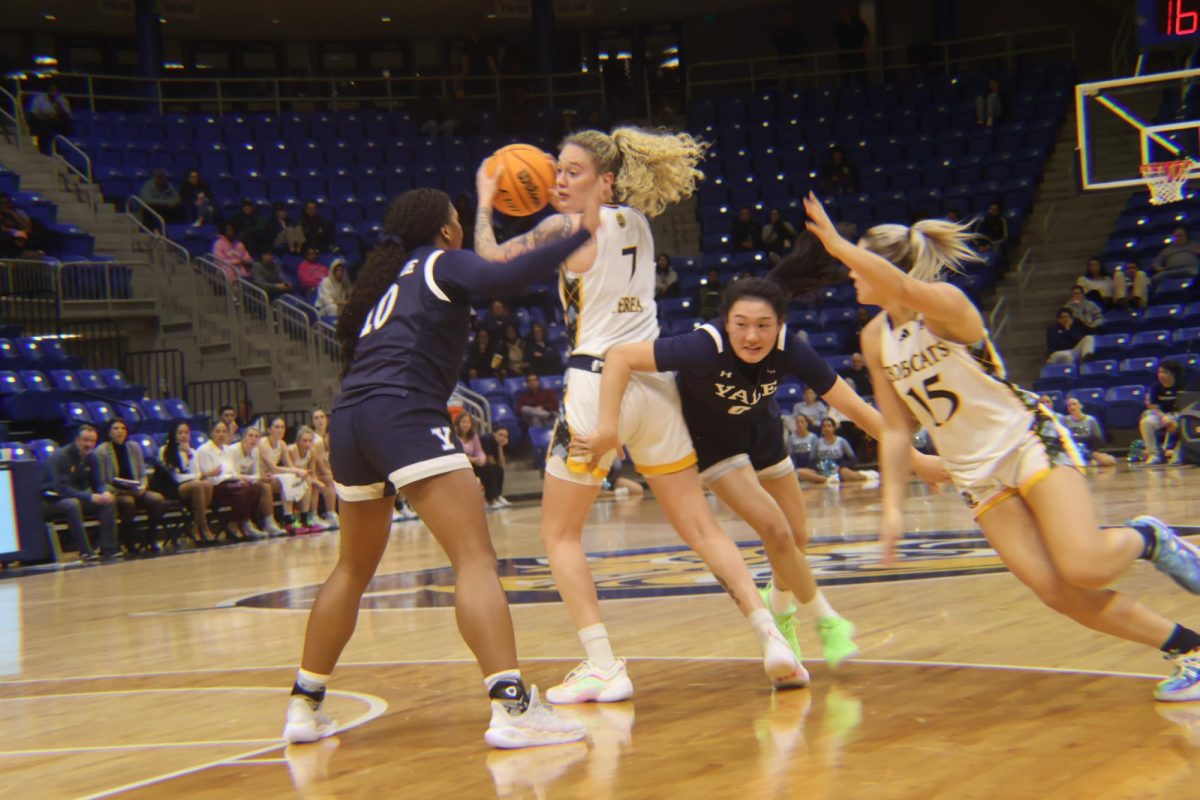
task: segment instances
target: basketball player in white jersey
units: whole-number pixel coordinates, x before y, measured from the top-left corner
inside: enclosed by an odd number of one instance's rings
[[[602,210],[598,234],[562,264],[559,286],[570,347],[562,413],[556,426],[547,460],[543,496],[541,533],[556,585],[579,632],[587,658],[545,696],[553,703],[621,701],[632,696],[633,688],[623,661],[615,658],[601,618],[596,590],[581,542],[584,522],[611,464],[613,452],[589,469],[588,459],[569,456],[572,434],[590,435],[598,424],[600,382],[606,351],[616,344],[657,339],[658,331],[654,293],[654,245],[647,218],[694,193],[705,146],[687,134],[656,133],[633,128],[618,128],[611,135],[595,130],[580,131],[564,139],[557,162],[557,208],[568,213],[577,207],[599,181],[615,202]],[[715,521],[697,480],[697,458],[683,417],[674,378],[664,373],[642,373],[632,380],[622,402],[619,435],[677,533],[703,560],[748,619],[759,638],[765,669],[777,686],[805,686],[808,677],[764,605],[739,549]],[[489,207],[481,203],[476,222],[476,250],[491,261],[510,258],[564,233],[566,216],[554,215],[524,236],[496,245]]]
[[[1010,571],[1051,608],[1095,630],[1155,647],[1175,659],[1175,672],[1156,686],[1155,699],[1169,701],[1200,700],[1200,634],[1155,614],[1129,596],[1104,588],[1122,575],[1137,558],[1147,559],[1192,593],[1200,593],[1200,552],[1155,517],[1137,516],[1124,527],[1099,528],[1073,438],[1035,397],[1009,382],[977,308],[958,287],[938,280],[942,272],[974,258],[965,226],[941,220],[922,221],[909,228],[899,225],[875,225],[856,246],[839,235],[815,195],[805,198],[808,226],[833,256],[850,268],[860,303],[884,308],[862,331],[862,346],[884,422],[881,456],[884,514],[880,532],[886,561],[893,560],[903,524],[902,510],[913,416],[928,429],[939,454],[986,537]]]

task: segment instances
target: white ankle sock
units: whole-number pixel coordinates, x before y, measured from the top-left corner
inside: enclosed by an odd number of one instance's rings
[[[759,609],[750,613],[747,618],[752,627],[759,636],[764,644],[770,632],[775,628],[773,617],[770,611],[766,609]]]
[[[314,673],[303,669],[299,669],[296,680],[296,684],[302,689],[308,692],[318,692],[325,689],[331,675]]]
[[[586,652],[589,662],[603,670],[615,664],[615,659],[604,623],[598,623],[579,630],[578,634]]]
[[[810,602],[801,604],[819,619],[829,617],[836,617],[840,616],[829,603],[819,588]]]
[[[772,583],[769,595],[769,608],[773,614],[785,614],[797,604],[791,592],[785,591],[781,591]]]

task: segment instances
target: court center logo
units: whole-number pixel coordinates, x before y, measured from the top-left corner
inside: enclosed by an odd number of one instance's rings
[[[818,582],[825,586],[1000,572],[1005,567],[978,531],[947,531],[908,536],[900,546],[896,565],[883,567],[880,548],[874,537],[810,543],[806,553]],[[723,591],[700,558],[684,545],[668,547],[589,554],[589,561],[600,600],[718,593]],[[375,576],[364,595],[361,607],[373,610],[454,606],[454,573],[449,566]],[[510,603],[553,603],[561,601],[545,557],[518,557],[499,561],[500,578]],[[254,608],[309,609],[320,585],[315,584],[241,598],[234,605]],[[760,585],[770,579],[771,569],[760,542],[739,544],[753,577]]]

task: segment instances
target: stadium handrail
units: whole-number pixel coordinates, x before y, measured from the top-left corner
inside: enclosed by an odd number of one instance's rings
[[[64,190],[70,191],[70,184],[66,176],[74,174],[80,181],[74,193],[78,199],[86,203],[94,220],[98,213],[97,188],[93,183],[93,166],[91,157],[79,146],[63,135],[57,133],[52,140],[52,155],[58,162],[59,178]],[[64,153],[60,152],[60,147],[83,159],[84,166],[83,170],[71,162]]]
[[[19,98],[4,87],[0,87],[0,97],[6,98],[12,105],[12,112],[0,106],[0,117],[8,122],[12,126],[15,146],[20,149],[23,143],[23,111]]]
[[[155,276],[152,266],[148,261],[130,260],[98,261],[85,259],[59,262],[55,274],[55,291],[60,303],[78,301],[93,302],[104,301],[109,314],[120,314],[120,307],[115,307],[112,302],[131,299],[114,295],[114,270],[121,269],[137,270],[146,282],[152,282]],[[67,299],[63,289],[64,276],[71,272],[85,270],[100,271],[103,275],[103,285],[90,291],[83,291],[86,296]],[[156,303],[160,302],[158,296],[144,297]],[[130,284],[131,288],[134,280],[131,276]],[[84,284],[81,280],[77,289]]]

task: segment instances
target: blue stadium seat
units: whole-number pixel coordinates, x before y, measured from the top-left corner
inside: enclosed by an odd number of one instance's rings
[[[1078,372],[1079,381],[1089,386],[1104,387],[1115,385],[1117,381],[1118,365],[1115,360],[1097,360],[1080,365]]]
[[[159,445],[149,433],[135,433],[130,435],[130,440],[139,446],[142,451],[147,464],[157,464],[159,455]]]
[[[469,381],[469,388],[473,391],[485,395],[500,391],[503,387],[498,379],[486,378],[476,378]]]
[[[1119,383],[1126,385],[1136,383],[1147,384],[1154,380],[1159,362],[1159,358],[1152,356],[1140,356],[1121,360],[1119,367]]]
[[[5,460],[14,461],[29,461],[34,460],[34,456],[29,450],[25,443],[15,441],[0,444],[0,450],[2,450],[8,455]]]
[[[1076,398],[1083,404],[1085,413],[1096,416],[1098,421],[1106,419],[1107,405],[1105,399],[1107,389],[1103,387],[1080,387],[1067,392],[1066,396]]]
[[[1147,330],[1134,333],[1130,341],[1130,351],[1139,355],[1161,355],[1165,353],[1171,342],[1171,332],[1167,330]]]
[[[1100,359],[1125,356],[1128,352],[1129,341],[1132,336],[1128,333],[1119,333],[1115,334],[1104,334],[1096,335],[1094,357]]]
[[[1145,408],[1146,388],[1141,385],[1127,385],[1110,388],[1105,395],[1105,400],[1107,407],[1107,428],[1112,429],[1127,429],[1136,428],[1141,415]]]
[[[45,461],[58,450],[58,444],[53,440],[46,438],[30,440],[26,446],[36,461]]]
[[[63,423],[66,427],[71,428],[85,423],[90,424],[95,424],[88,409],[83,402],[69,401],[62,404],[62,417]]]
[[[1034,381],[1034,389],[1039,392],[1047,390],[1060,390],[1064,391],[1070,389],[1076,378],[1076,367],[1071,364],[1046,364],[1042,368],[1038,378]]]

